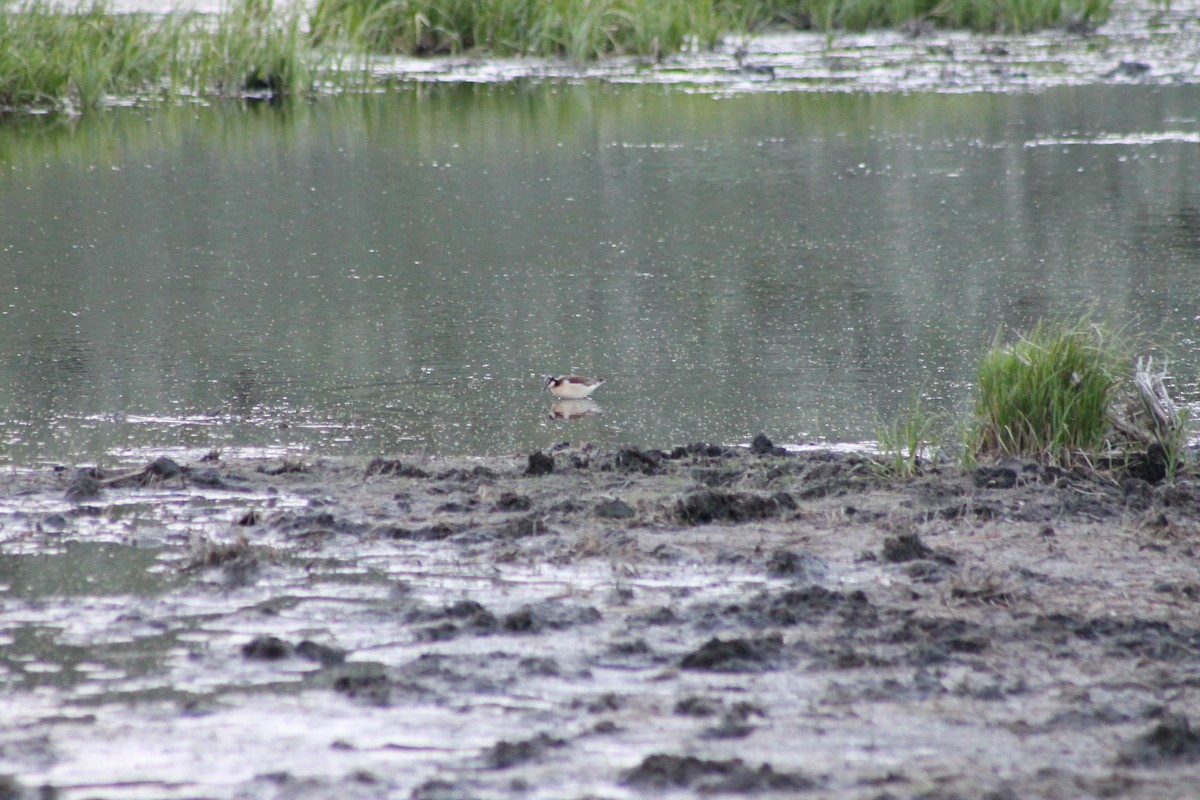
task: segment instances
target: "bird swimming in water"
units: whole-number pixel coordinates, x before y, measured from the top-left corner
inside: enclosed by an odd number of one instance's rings
[[[557,376],[546,376],[543,390],[549,389],[556,397],[567,399],[581,399],[586,398],[607,381],[603,378],[595,378],[570,375],[561,375]]]

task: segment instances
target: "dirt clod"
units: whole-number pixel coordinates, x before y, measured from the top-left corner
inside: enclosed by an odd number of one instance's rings
[[[623,783],[644,789],[688,788],[703,793],[751,793],[765,791],[803,791],[817,787],[814,780],[798,773],[777,772],[768,764],[763,764],[757,769],[750,768],[740,759],[710,760],[689,756],[655,754],[645,758],[640,764],[623,775]]]
[[[922,559],[928,559],[933,555],[934,551],[923,543],[917,534],[903,534],[898,536],[885,538],[883,546],[882,554],[883,560],[892,563],[900,563]]]
[[[261,636],[255,638],[243,646],[242,650],[243,656],[249,659],[264,660],[280,660],[290,657],[293,653],[293,647],[283,640],[273,636]]]
[[[538,759],[550,750],[567,746],[565,740],[541,733],[533,738],[514,742],[501,740],[484,752],[484,762],[488,768],[497,770],[510,768],[517,765]]]
[[[543,476],[553,473],[555,466],[555,462],[553,456],[544,453],[539,450],[529,455],[527,467],[524,473],[528,476]]]
[[[97,498],[101,492],[101,484],[92,468],[79,468],[75,473],[64,494],[66,500],[73,502],[79,502]]]
[[[675,504],[674,515],[682,523],[688,525],[700,525],[715,522],[738,523],[769,518],[796,507],[795,502],[787,493],[779,493],[773,496],[764,496],[755,494],[708,489],[692,493],[681,499]]]
[[[724,640],[714,637],[681,660],[680,665],[685,669],[725,672],[752,672],[771,668],[778,660],[782,652],[783,644],[782,637],[777,634],[754,639],[740,638]]]
[[[1164,762],[1193,763],[1200,760],[1200,736],[1191,729],[1188,717],[1182,714],[1167,713],[1159,723],[1125,749],[1119,757],[1119,763],[1130,766],[1152,766]]]

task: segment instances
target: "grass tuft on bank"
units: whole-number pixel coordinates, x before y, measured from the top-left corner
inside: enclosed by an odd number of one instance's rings
[[[1133,344],[1123,332],[1083,317],[1072,321],[1040,322],[1007,342],[999,332],[980,360],[972,411],[963,429],[959,459],[963,466],[1014,457],[1068,469],[1080,466],[1098,470],[1114,470],[1156,482],[1173,476],[1188,463],[1188,414],[1173,402],[1166,387],[1168,377],[1164,363],[1136,356]],[[913,402],[892,421],[877,426],[877,470],[886,475],[905,478],[914,476],[937,464],[947,452],[946,417],[928,412],[915,394]]]
[[[1040,322],[1012,343],[994,342],[979,364],[975,409],[974,453],[989,456],[1020,455],[1069,466],[1080,455],[1101,453],[1111,436],[1110,409],[1129,378],[1130,354],[1116,333],[1085,320],[1077,323],[1055,324]]]
[[[1066,468],[1082,464],[1122,469],[1155,480],[1172,475],[1185,462],[1187,443],[1187,416],[1173,404],[1165,386],[1166,368],[1156,368],[1152,359],[1134,359],[1134,347],[1122,332],[1084,317],[1073,322],[1039,322],[1012,342],[1003,343],[999,335],[980,361],[972,427],[967,444],[968,458],[1016,456],[1030,458]]]

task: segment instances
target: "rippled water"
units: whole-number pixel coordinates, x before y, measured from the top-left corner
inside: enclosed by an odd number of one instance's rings
[[[1093,306],[1172,354],[1180,391],[1191,397],[1200,361],[1193,334],[1200,315],[1200,88],[1139,86],[1062,87],[1031,94],[702,94],[639,86],[516,83],[502,86],[429,86],[273,108],[120,109],[67,126],[33,120],[0,128],[0,459],[8,462],[140,458],[148,451],[197,455],[212,447],[242,453],[490,453],[536,449],[564,440],[661,446],[694,440],[745,441],[761,429],[778,441],[862,441],[918,389],[936,406],[961,410],[969,397],[975,360],[998,329]],[[540,376],[570,371],[606,376],[594,415],[556,420]]]

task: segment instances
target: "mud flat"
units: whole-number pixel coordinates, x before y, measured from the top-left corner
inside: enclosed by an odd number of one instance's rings
[[[1062,471],[1025,461],[938,471],[907,481],[886,480],[861,454],[781,451],[761,437],[752,449],[697,445],[660,450],[574,448],[495,459],[154,463],[124,473],[46,469],[7,472],[0,490],[0,676],[7,696],[0,713],[0,768],[7,797],[377,797],[420,798],[742,796],[852,798],[1184,797],[1195,791],[1200,727],[1200,484],[1188,476],[1155,485],[1133,477]]]

